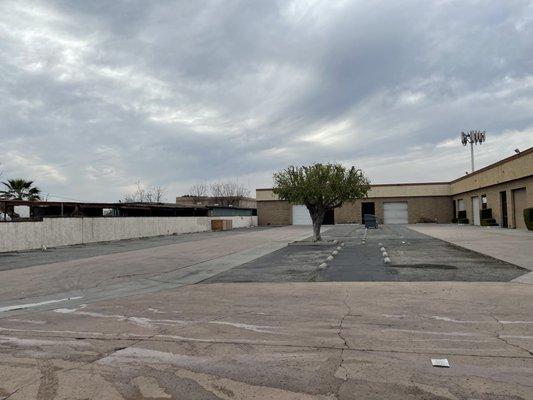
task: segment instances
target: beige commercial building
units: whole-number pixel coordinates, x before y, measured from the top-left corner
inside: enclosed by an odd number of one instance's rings
[[[364,214],[375,214],[384,224],[394,224],[428,222],[450,223],[458,218],[463,222],[478,225],[490,223],[504,227],[526,229],[523,216],[524,208],[533,207],[533,147],[469,174],[449,182],[385,184],[372,185],[367,197],[358,201],[346,203],[341,207],[327,213],[324,223],[362,223]],[[259,225],[289,225],[310,224],[310,218],[305,206],[295,205],[278,199],[273,193],[272,189],[257,189],[256,193],[258,220]]]

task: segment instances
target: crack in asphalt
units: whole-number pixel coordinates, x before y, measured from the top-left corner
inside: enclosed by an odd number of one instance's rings
[[[87,335],[55,335],[45,332],[40,333],[48,333],[45,335],[25,335],[29,337],[56,338],[82,340],[108,341],[135,340],[148,341],[164,343],[188,343],[192,342],[216,344],[247,345],[270,347],[298,348],[303,349],[330,350],[339,350],[359,352],[381,353],[404,354],[435,355],[440,355],[440,352],[428,351],[417,351],[399,350],[370,348],[348,347],[296,344],[273,342],[266,342],[247,340],[224,340],[178,337],[171,335],[163,335],[159,334],[149,335],[134,335],[124,336],[108,334],[97,332],[92,332]],[[522,359],[531,357],[518,356],[470,354],[466,353],[454,353],[451,355],[456,356],[483,358]],[[109,335],[106,337],[97,337],[90,335]],[[521,350],[529,352],[526,348]],[[346,317],[351,317],[349,313]],[[1,333],[0,336],[6,336]]]
[[[343,303],[346,309],[346,313],[342,317],[339,322],[338,328],[337,335],[342,341],[343,345],[340,351],[340,358],[339,363],[335,371],[334,376],[336,376],[337,371],[342,369],[343,373],[342,378],[343,382],[338,386],[336,391],[334,394],[337,399],[340,398],[340,391],[345,382],[348,380],[348,372],[344,364],[344,353],[346,350],[350,350],[350,347],[345,336],[343,335],[344,323],[346,319],[351,313],[351,308],[346,301],[350,293],[346,290],[345,295],[343,299]]]
[[[79,365],[69,368],[64,369],[60,369],[56,372],[59,374],[64,374],[72,371],[79,370],[87,366],[95,363],[102,359],[107,357],[118,351],[121,351],[130,348],[139,344],[144,341],[149,340],[157,334],[140,339],[120,339],[123,340],[133,340],[133,342],[127,346],[115,348],[107,352],[97,354],[93,360],[85,362]],[[45,379],[45,375],[41,374],[38,378],[34,379],[27,383],[21,386],[7,396],[2,399],[7,400],[11,398],[17,393],[27,387],[32,385]]]
[[[498,323],[499,327],[499,332],[497,332],[495,336],[496,338],[509,346],[513,347],[526,352],[530,355],[533,356],[533,351],[521,346],[510,342],[501,336],[501,331],[505,330],[505,326],[500,320],[500,319],[495,316],[494,313],[490,313],[489,315]]]

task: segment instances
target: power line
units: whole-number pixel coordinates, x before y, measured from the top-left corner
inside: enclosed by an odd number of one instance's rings
[[[61,199],[74,201],[79,202],[84,202],[84,200],[77,199],[68,197],[66,196],[50,193],[43,192],[41,193],[46,196],[43,197],[49,198],[47,197],[52,197]]]

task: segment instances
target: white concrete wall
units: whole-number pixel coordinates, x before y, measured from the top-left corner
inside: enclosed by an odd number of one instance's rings
[[[39,222],[0,222],[0,252],[40,249],[42,246],[51,247],[135,238],[209,231],[211,231],[211,219],[232,219],[234,228],[243,228],[257,225],[257,217],[168,217],[82,218],[46,218]]]

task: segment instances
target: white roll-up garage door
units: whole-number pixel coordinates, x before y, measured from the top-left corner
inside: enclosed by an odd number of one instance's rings
[[[408,209],[407,202],[384,202],[384,224],[408,224]]]
[[[293,205],[292,208],[292,221],[293,225],[312,225],[312,221],[308,210],[304,205]]]

